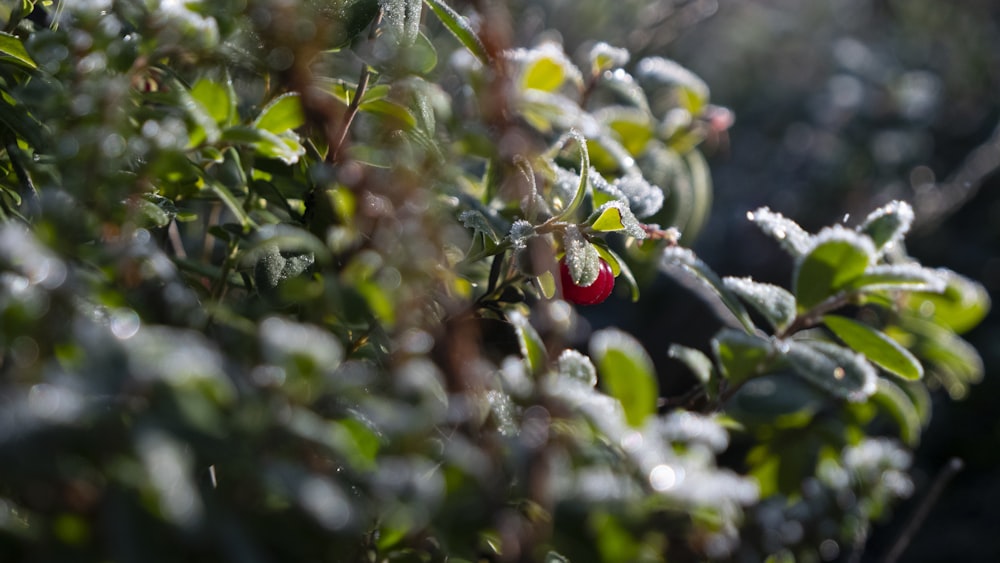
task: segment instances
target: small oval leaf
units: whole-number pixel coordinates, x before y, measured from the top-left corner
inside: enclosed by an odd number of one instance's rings
[[[826,326],[843,342],[857,352],[861,353],[870,361],[884,370],[907,380],[919,380],[923,375],[923,368],[919,361],[906,349],[883,333],[860,322],[845,317],[834,315],[826,315],[823,320]]]
[[[627,423],[634,427],[642,426],[646,419],[655,414],[658,395],[658,385],[652,360],[639,342],[629,335],[617,329],[605,329],[594,334],[590,342],[591,355],[596,364],[602,386],[608,394],[620,401],[624,410]]]

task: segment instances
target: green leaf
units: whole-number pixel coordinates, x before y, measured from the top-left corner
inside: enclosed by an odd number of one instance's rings
[[[837,397],[860,403],[876,391],[877,372],[861,355],[841,346],[827,342],[811,340],[807,341],[785,340],[783,352],[795,372],[813,384]]]
[[[172,79],[172,88],[177,94],[181,106],[194,126],[190,132],[188,148],[197,147],[203,143],[214,144],[220,139],[220,131],[218,125],[207,108],[194,97],[191,92],[178,79]]]
[[[438,18],[441,22],[458,40],[464,46],[484,65],[489,65],[489,56],[475,29],[471,25],[467,19],[456,12],[442,0],[424,0],[426,4]]]
[[[582,76],[578,68],[569,60],[560,44],[551,41],[547,41],[538,46],[531,49],[516,49],[510,57],[516,62],[522,63],[521,79],[520,84],[522,89],[531,89],[552,92],[559,90],[568,79],[579,87],[582,87]]]
[[[625,226],[622,220],[622,214],[621,210],[615,207],[607,207],[601,213],[595,212],[596,218],[591,225],[591,228],[596,231],[603,232],[624,230]]]
[[[520,312],[512,311],[506,316],[515,329],[522,357],[530,373],[538,375],[547,370],[548,358],[544,343],[526,316]]]
[[[191,88],[191,95],[205,110],[208,114],[217,124],[225,126],[234,122],[236,113],[236,100],[231,97],[231,87],[202,77]]]
[[[668,350],[668,355],[684,364],[696,377],[703,385],[707,385],[711,381],[714,367],[710,358],[705,354],[699,350],[683,346],[676,344],[672,344]]]
[[[914,219],[914,213],[912,208],[908,203],[901,201],[894,201],[871,213],[857,230],[871,238],[874,243],[876,249],[880,250],[900,241],[909,230]]]
[[[672,268],[677,268],[693,276],[715,295],[719,298],[726,307],[736,318],[748,334],[755,334],[756,329],[747,311],[732,292],[725,285],[718,275],[713,271],[690,250],[682,247],[677,246],[664,249],[661,268],[669,274]]]
[[[648,235],[630,209],[627,200],[614,200],[606,203],[596,210],[586,222],[595,231],[603,232],[616,231],[625,231],[626,235],[640,240],[645,239]]]
[[[948,328],[932,322],[917,318],[907,316],[901,319],[900,328],[889,328],[893,336],[905,343],[915,356],[922,359],[926,373],[942,385],[955,400],[966,396],[970,384],[981,381],[984,371],[984,364],[976,349]]]
[[[476,233],[481,233],[487,237],[493,244],[499,244],[501,239],[486,216],[480,211],[471,209],[461,212],[459,219],[465,227],[471,229]]]
[[[599,274],[600,258],[597,249],[586,239],[575,225],[568,225],[565,231],[563,239],[563,247],[565,251],[565,261],[571,277],[574,283],[579,286],[586,287],[594,283]]]
[[[800,312],[806,311],[835,295],[865,273],[873,258],[875,251],[871,239],[838,226],[822,230],[813,240],[811,248],[797,262],[794,274],[794,290]]]
[[[888,414],[896,423],[899,428],[900,437],[909,447],[915,447],[919,442],[922,427],[921,418],[913,401],[905,391],[890,380],[880,377],[877,382],[877,388],[870,401]]]
[[[594,334],[590,342],[590,351],[598,370],[601,384],[607,393],[621,402],[627,423],[634,427],[641,427],[648,417],[655,414],[658,395],[658,385],[652,360],[638,341],[628,334],[616,329],[605,329]]]
[[[749,278],[724,277],[722,281],[727,289],[734,293],[760,313],[776,331],[780,332],[787,328],[794,320],[796,316],[796,303],[793,295],[781,287],[769,284],[756,282]]]
[[[218,182],[210,182],[207,187],[219,197],[219,198],[238,219],[244,228],[255,224],[244,209],[241,204],[227,187]]]
[[[263,129],[244,126],[235,126],[223,130],[220,140],[225,143],[253,146],[259,155],[269,158],[276,158],[287,164],[295,164],[301,156],[305,154],[305,149],[291,131],[278,135]]]
[[[805,231],[795,222],[778,213],[772,211],[765,206],[747,214],[747,218],[751,221],[767,235],[775,239],[785,251],[797,258],[807,253],[813,245],[811,240],[812,236]]]
[[[571,139],[575,140],[580,152],[580,180],[577,189],[573,198],[563,211],[558,216],[558,220],[563,220],[571,216],[582,203],[586,197],[590,171],[590,158],[586,140],[579,132],[574,129],[556,145],[559,146]]]
[[[936,270],[922,267],[917,264],[883,264],[868,267],[864,274],[850,283],[848,289],[868,292],[875,291],[919,291],[935,293],[943,292],[946,288],[946,278]]]
[[[648,113],[637,108],[616,106],[609,108],[604,108],[596,114],[597,119],[606,124],[610,129],[616,133],[621,144],[632,156],[638,156],[643,152],[647,144],[654,134],[653,123]]]
[[[938,269],[933,271],[945,281],[944,292],[916,292],[911,294],[906,301],[907,308],[916,316],[933,321],[946,327],[959,334],[964,333],[979,324],[990,310],[991,302],[989,294],[981,284],[947,269]]]
[[[359,111],[371,114],[390,118],[402,125],[402,129],[409,130],[415,127],[417,122],[415,117],[409,109],[402,105],[393,101],[385,99],[377,99],[372,101],[363,103],[359,107]]]
[[[919,361],[906,349],[883,333],[862,323],[845,317],[834,315],[825,315],[823,319],[824,324],[843,342],[857,352],[861,353],[870,361],[888,372],[907,380],[919,380],[923,375],[923,368]]]
[[[305,119],[299,94],[295,93],[287,93],[273,99],[261,112],[253,124],[255,128],[276,134],[280,134],[298,128],[304,124]]]
[[[0,32],[0,60],[12,60],[18,64],[30,69],[37,69],[37,65],[26,50],[20,39],[15,36],[5,32]]]
[[[759,336],[727,328],[720,331],[712,340],[713,352],[721,369],[722,375],[733,383],[738,383],[750,378],[766,373],[774,366],[777,356],[774,346],[771,341]]]

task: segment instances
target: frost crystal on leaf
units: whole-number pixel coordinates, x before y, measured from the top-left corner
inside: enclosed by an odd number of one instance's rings
[[[588,57],[594,70],[606,70],[623,66],[628,62],[630,55],[627,49],[612,46],[604,42],[599,42],[591,48]]]
[[[642,79],[652,82],[667,85],[676,85],[685,87],[697,94],[702,100],[707,100],[709,96],[709,88],[705,82],[689,70],[671,60],[660,57],[648,57],[638,63],[637,75]]]
[[[901,201],[894,201],[870,213],[863,224],[858,227],[858,231],[867,235],[872,238],[878,248],[886,248],[900,241],[911,228],[914,218],[914,211],[908,203]]]
[[[630,173],[615,180],[612,185],[628,200],[629,207],[636,217],[643,218],[652,216],[661,209],[664,201],[664,192],[659,187],[652,185],[641,175],[637,173]]]
[[[580,381],[592,387],[596,385],[597,381],[596,369],[588,357],[576,350],[571,349],[567,349],[558,357],[558,370],[560,374],[567,376]]]
[[[747,218],[758,226],[764,233],[778,241],[783,248],[794,256],[800,256],[808,252],[811,246],[811,236],[795,222],[778,213],[772,211],[765,206],[747,214]]]
[[[534,227],[530,222],[521,219],[516,221],[515,221],[510,230],[509,237],[515,249],[521,249],[525,248],[527,239],[535,234]]]

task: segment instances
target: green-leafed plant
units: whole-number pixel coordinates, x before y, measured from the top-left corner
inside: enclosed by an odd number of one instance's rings
[[[508,43],[505,10],[487,2],[462,10],[441,0],[104,0],[25,2],[0,10],[0,391],[0,553],[4,561],[421,561],[538,560],[552,561],[815,560],[822,541],[854,542],[897,499],[909,494],[908,456],[929,416],[928,384],[960,397],[983,373],[977,353],[958,336],[981,321],[989,302],[981,286],[952,272],[923,267],[904,253],[903,240],[914,214],[903,201],[880,208],[854,229],[839,225],[812,234],[767,208],[747,216],[789,253],[795,267],[788,288],[717,275],[686,246],[706,222],[712,187],[699,144],[730,125],[728,110],[710,105],[707,84],[678,64],[657,56],[631,62],[628,51],[599,42],[577,63],[555,42],[520,48]],[[641,306],[640,282],[661,273],[694,277],[730,316],[703,349],[669,348],[700,382],[682,397],[661,397],[654,360],[633,335],[613,327],[580,338],[582,323],[574,307],[605,301],[618,286]]]

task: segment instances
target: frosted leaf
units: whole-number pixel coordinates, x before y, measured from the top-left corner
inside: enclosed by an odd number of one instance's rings
[[[786,357],[796,373],[815,385],[838,397],[854,402],[862,402],[876,391],[877,372],[862,355],[841,346],[827,342],[811,341],[789,341]]]
[[[535,234],[535,228],[531,223],[523,219],[519,219],[512,224],[510,232],[508,236],[511,241],[514,248],[518,250],[526,248],[527,239]]]
[[[811,236],[795,222],[778,213],[772,211],[765,206],[747,214],[747,218],[758,226],[764,233],[778,241],[782,248],[795,257],[801,256],[809,250],[811,243]]]
[[[489,220],[483,213],[477,210],[466,210],[459,215],[459,219],[465,227],[471,229],[475,232],[483,233],[487,237],[495,244],[499,243],[500,239]]]
[[[418,35],[422,8],[422,0],[379,0],[383,15],[383,19],[388,29],[392,31],[399,44],[404,46],[413,44]]]
[[[867,291],[882,290],[895,290],[918,291],[937,293],[945,291],[947,284],[946,278],[936,270],[926,268],[914,263],[907,264],[884,264],[871,266],[865,270],[864,274],[852,283],[852,287]]]
[[[580,381],[592,387],[596,385],[597,381],[597,376],[596,369],[588,357],[578,351],[571,349],[567,349],[558,357],[558,372],[563,375],[567,376]]]
[[[520,68],[522,88],[542,90],[551,92],[557,90],[567,81],[579,87],[583,85],[582,73],[570,60],[564,51],[562,45],[551,41],[547,41],[531,49],[519,48],[506,53],[508,60],[513,61]]]
[[[746,332],[753,334],[757,330],[747,312],[733,293],[726,288],[723,282],[715,272],[689,249],[678,246],[664,248],[661,264],[661,270],[671,275],[678,269],[694,277],[707,289],[718,298],[739,322]]]
[[[630,60],[630,54],[627,49],[612,46],[604,42],[597,42],[591,49],[588,56],[593,72],[598,72],[623,66]]]
[[[344,352],[341,343],[330,333],[317,326],[299,323],[278,317],[268,317],[259,326],[260,349],[265,361],[277,365],[293,365],[299,367],[305,362],[311,364],[312,368],[322,372],[331,372],[340,365]]]
[[[873,241],[878,249],[885,249],[900,241],[911,228],[914,218],[914,211],[908,203],[901,201],[894,201],[870,213],[863,224],[858,227],[858,232],[868,235]]]
[[[580,176],[572,171],[556,166],[555,169],[555,177],[551,185],[550,196],[553,208],[557,212],[566,208],[573,199],[578,189],[580,182]]]
[[[685,411],[674,411],[656,420],[656,429],[662,438],[671,442],[679,442],[684,444],[697,443],[706,444],[713,452],[722,452],[728,445],[728,433],[718,422],[709,417]]]
[[[593,224],[595,230],[610,231],[622,231],[629,236],[639,239],[646,239],[648,235],[634,215],[625,200],[614,200],[603,205],[592,214],[592,218],[597,219]],[[617,214],[612,221],[604,221],[610,214]],[[601,227],[600,223],[614,223],[614,225],[609,227]]]
[[[600,259],[599,254],[592,244],[585,238],[576,225],[568,225],[565,231],[563,239],[563,245],[566,253],[565,258],[566,264],[573,282],[578,286],[587,287],[593,284],[598,277],[600,266]]]
[[[769,284],[756,282],[749,278],[743,278],[725,277],[722,281],[726,287],[764,316],[774,329],[780,331],[788,327],[793,321],[796,315],[796,302],[793,295],[781,287]]]
[[[602,76],[602,86],[606,89],[610,90],[615,93],[618,98],[648,114],[650,111],[649,103],[645,92],[636,81],[634,77],[623,69],[619,68],[612,71],[605,71]]]
[[[661,209],[664,202],[664,191],[657,186],[651,185],[640,173],[630,173],[615,180],[612,185],[627,199],[631,210],[636,217],[643,218],[649,217],[655,214]]]
[[[709,97],[709,89],[706,83],[691,71],[671,60],[660,57],[648,57],[638,62],[637,74],[640,79],[663,85],[680,86],[686,88],[695,94],[703,101],[707,101]]]

